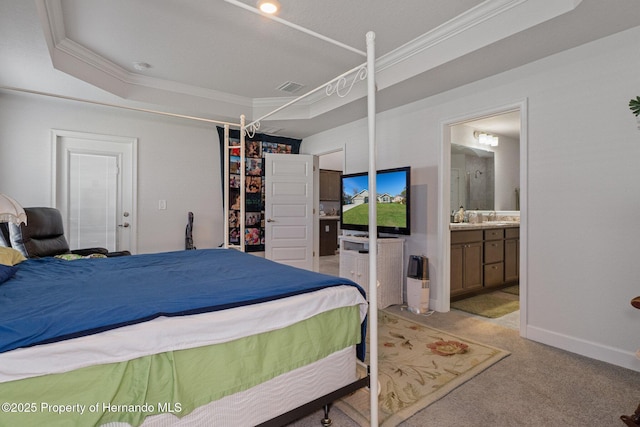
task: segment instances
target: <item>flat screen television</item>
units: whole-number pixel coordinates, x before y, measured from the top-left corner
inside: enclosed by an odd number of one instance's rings
[[[376,197],[371,197],[368,190],[368,172],[341,175],[341,199],[340,220],[342,229],[368,232],[368,216],[369,202],[375,199],[377,208],[377,233],[409,235],[411,230],[410,223],[410,167],[404,167],[376,171]]]

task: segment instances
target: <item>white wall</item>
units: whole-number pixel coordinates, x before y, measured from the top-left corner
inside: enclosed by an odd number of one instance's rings
[[[51,128],[138,138],[138,253],[145,253],[184,249],[184,237],[188,211],[194,212],[194,243],[197,248],[216,247],[223,242],[222,204],[218,137],[214,126],[177,119],[39,96],[0,91],[0,192],[11,195],[24,206],[52,206],[51,193]],[[161,198],[167,201],[167,210],[158,210],[158,202]]]
[[[640,312],[632,308],[628,301],[640,293],[640,264],[637,253],[640,231],[635,215],[640,211],[640,131],[627,106],[629,99],[640,93],[640,57],[637,53],[638,27],[630,30],[430,98],[379,114],[377,124],[378,168],[412,165],[412,235],[408,238],[407,253],[428,255],[433,298],[443,299],[444,288],[440,245],[446,222],[439,226],[439,171],[442,166],[442,147],[448,148],[444,125],[456,118],[525,101],[528,106],[528,128],[526,151],[522,153],[527,186],[523,215],[526,239],[522,244],[525,268],[523,334],[528,338],[640,371],[640,361],[633,356],[640,343]],[[303,152],[316,153],[346,144],[346,172],[366,170],[367,148],[366,121],[362,120],[304,139],[302,147]]]

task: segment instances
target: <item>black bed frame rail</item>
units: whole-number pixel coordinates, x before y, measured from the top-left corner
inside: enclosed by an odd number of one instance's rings
[[[360,379],[341,388],[314,400],[301,406],[258,425],[257,427],[280,427],[286,425],[295,421],[316,411],[324,408],[325,412],[325,418],[320,421],[323,426],[330,426],[331,424],[328,414],[332,402],[340,398],[348,395],[356,391],[361,388],[369,387],[370,383],[370,377],[368,375]]]

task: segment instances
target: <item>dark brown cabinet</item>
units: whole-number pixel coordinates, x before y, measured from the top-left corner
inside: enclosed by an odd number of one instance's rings
[[[508,284],[518,283],[519,277],[519,227],[497,227],[495,228],[481,228],[470,230],[451,230],[451,254],[450,293],[452,297],[462,297],[476,294],[487,289],[503,287]]]
[[[483,251],[482,230],[474,230],[472,231],[456,231],[451,233],[451,258],[450,262],[451,266],[451,295],[453,296],[476,290],[481,289],[483,285]]]
[[[507,228],[505,231],[505,239],[504,244],[505,248],[504,263],[504,282],[515,282],[519,281],[519,228]]]
[[[319,187],[320,195],[319,201],[340,201],[340,180],[341,174],[339,171],[327,170],[320,170],[319,177],[320,175],[320,183]]]
[[[483,287],[489,287],[498,286],[504,283],[504,229],[490,229],[484,230],[484,264]]]
[[[338,248],[338,219],[320,219],[320,256],[335,255]]]

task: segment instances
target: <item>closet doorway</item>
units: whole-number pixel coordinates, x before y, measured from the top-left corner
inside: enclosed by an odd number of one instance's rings
[[[53,197],[53,205],[61,212],[66,237],[72,249],[83,247],[103,247],[111,251],[120,251],[127,250],[136,254],[136,178],[137,138],[131,138],[58,130],[52,130],[52,140],[54,156],[52,168],[54,176]]]
[[[338,149],[318,154],[320,174],[318,207],[320,212],[318,217],[319,225],[319,272],[339,276],[339,242],[340,229],[339,216],[341,201],[339,178],[344,170],[344,149]]]

